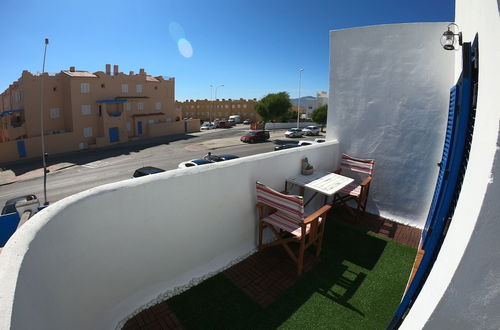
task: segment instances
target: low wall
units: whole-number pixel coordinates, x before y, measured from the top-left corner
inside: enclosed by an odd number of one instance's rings
[[[174,121],[176,122],[162,123],[157,123],[148,125],[148,137],[154,137],[167,135],[180,134],[184,133],[184,122],[182,121]]]
[[[280,129],[284,129],[297,127],[297,123],[295,122],[290,122],[288,123],[266,123],[265,129],[267,130]],[[313,122],[300,122],[299,124],[299,128],[303,128],[311,125],[320,127],[322,126]]]
[[[19,141],[24,141],[25,145],[26,157],[21,159],[35,158],[41,156],[41,137],[33,137],[28,139],[11,141],[0,143],[0,163],[5,163],[18,160],[20,159],[18,154],[17,143]],[[45,135],[44,139],[45,141],[45,150],[49,155],[77,150],[79,149],[80,138],[73,132],[66,133],[49,135]]]
[[[185,133],[199,132],[200,130],[200,120],[198,119],[191,119],[185,121],[187,125],[187,132]]]
[[[178,169],[147,177],[123,181],[91,189],[64,199],[39,212],[13,235],[0,255],[0,329],[109,329],[115,327],[140,308],[164,298],[166,293],[193,280],[218,271],[233,261],[254,251],[257,239],[257,219],[255,205],[255,181],[260,181],[277,189],[283,189],[287,177],[297,174],[300,170],[300,160],[306,156],[316,169],[330,169],[338,167],[339,147],[336,140],[320,144],[251,156],[225,162],[184,169]]]

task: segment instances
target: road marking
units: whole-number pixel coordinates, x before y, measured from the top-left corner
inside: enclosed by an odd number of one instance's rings
[[[102,167],[110,164],[110,162],[104,161],[96,161],[82,165],[82,167],[90,168],[93,169]]]

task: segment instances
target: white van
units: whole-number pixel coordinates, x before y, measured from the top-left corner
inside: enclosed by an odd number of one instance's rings
[[[230,117],[229,115],[229,119],[228,121],[232,123],[234,122],[236,124],[240,123],[240,115],[231,115]]]

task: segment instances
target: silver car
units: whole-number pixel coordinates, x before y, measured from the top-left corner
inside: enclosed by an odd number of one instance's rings
[[[285,133],[285,137],[289,138],[298,137],[302,137],[304,133],[303,132],[300,128],[289,128]]]

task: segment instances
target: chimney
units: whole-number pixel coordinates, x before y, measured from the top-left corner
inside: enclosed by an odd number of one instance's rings
[[[75,72],[75,67],[73,66],[70,67],[70,72]]]
[[[140,68],[140,73],[138,74],[143,75],[145,74],[144,68]]]
[[[118,67],[119,69],[118,65],[114,65],[113,68],[113,73],[114,75],[118,75]]]
[[[111,66],[110,64],[106,64],[105,68],[106,67],[105,71],[107,75],[110,75],[111,73]]]
[[[134,75],[134,71],[130,71],[129,74],[130,75],[132,75],[130,76]]]

